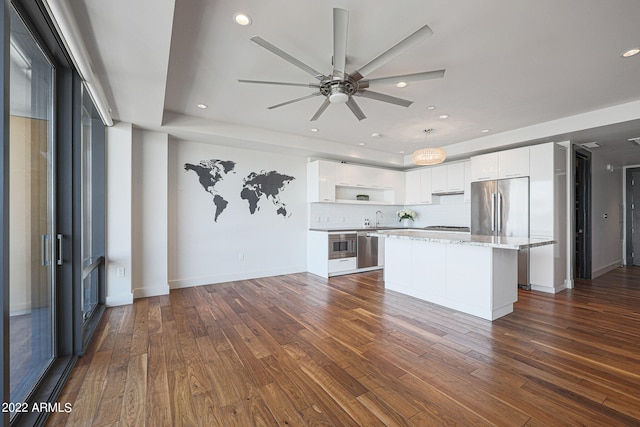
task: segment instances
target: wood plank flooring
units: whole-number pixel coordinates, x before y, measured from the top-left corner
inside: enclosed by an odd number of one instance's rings
[[[578,281],[576,288],[553,295],[521,290],[514,312],[493,323],[385,290],[380,271],[325,279],[307,273],[174,290],[170,295],[136,300],[133,305],[107,309],[86,356],[80,360],[58,401],[73,404],[71,414],[57,413],[49,419],[47,426],[274,426],[371,426],[382,425],[401,426],[462,425],[467,426],[640,425],[640,268],[620,268],[594,281]]]

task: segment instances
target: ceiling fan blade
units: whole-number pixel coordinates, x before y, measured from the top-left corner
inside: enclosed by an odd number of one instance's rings
[[[325,98],[324,102],[321,105],[314,115],[310,120],[311,121],[316,121],[326,109],[329,106],[330,102],[328,98]]]
[[[359,87],[370,87],[393,84],[396,84],[400,82],[409,82],[426,80],[430,79],[443,78],[446,70],[436,70],[438,71],[433,71],[410,74],[386,77],[380,78],[366,79],[359,81]]]
[[[385,102],[405,107],[409,107],[414,101],[411,101],[372,91],[368,90],[364,90],[356,93],[353,95]]]
[[[276,108],[293,103],[310,98],[321,95],[321,94],[322,93],[319,92],[315,93],[298,98],[288,101],[278,104],[268,107],[268,109],[272,109]]]
[[[366,117],[356,102],[351,96],[346,103],[346,104],[349,108],[354,114],[359,121],[360,121],[366,118]]]
[[[333,23],[334,27],[333,40],[333,76],[344,78],[345,75],[346,59],[347,37],[348,33],[348,19],[349,15],[348,11],[344,9],[334,8],[333,11]]]
[[[299,87],[320,88],[320,84],[307,83],[309,84],[299,83],[280,82],[268,81],[248,80],[242,79],[238,79],[239,84],[240,83],[265,84],[272,85],[294,86]]]
[[[283,59],[291,63],[304,71],[308,73],[318,80],[321,80],[326,77],[321,73],[293,57],[280,49],[261,38],[257,36],[253,36],[250,40],[262,47],[281,57]]]
[[[355,71],[350,75],[354,80],[358,81],[373,71],[386,63],[433,33],[427,24],[419,29],[377,57],[356,71]]]

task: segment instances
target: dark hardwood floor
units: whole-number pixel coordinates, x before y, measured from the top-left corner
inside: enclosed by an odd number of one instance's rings
[[[375,272],[324,279],[306,273],[175,290],[168,296],[135,300],[134,305],[107,309],[87,355],[79,361],[59,401],[74,404],[70,414],[56,413],[50,418],[48,426],[104,426],[119,425],[178,426],[325,425],[344,426],[407,425],[426,426],[453,425],[548,426],[565,425],[620,426],[640,425],[640,268],[620,268],[594,281],[578,281],[576,288],[553,295],[521,290],[515,312],[492,323],[383,289],[382,274]]]

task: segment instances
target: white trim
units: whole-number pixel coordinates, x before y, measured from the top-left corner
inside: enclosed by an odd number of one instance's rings
[[[556,286],[553,287],[543,286],[531,284],[531,290],[541,292],[554,294],[559,292],[568,288],[568,284],[566,280],[563,284]]]
[[[169,285],[170,289],[175,289],[227,282],[241,280],[246,280],[267,277],[290,274],[302,273],[307,271],[306,265],[301,265],[287,268],[283,268],[271,270],[266,270],[249,272],[245,272],[234,274],[228,274],[212,276],[192,278],[187,279],[169,280]]]
[[[123,294],[112,296],[106,296],[106,306],[109,307],[128,305],[133,303],[133,293]]]
[[[135,288],[133,291],[133,298],[136,299],[157,296],[164,295],[168,295],[170,292],[170,288],[168,284],[167,285],[158,287],[149,287]]]
[[[607,265],[592,271],[592,279],[594,279],[617,268],[623,264],[622,258]]]

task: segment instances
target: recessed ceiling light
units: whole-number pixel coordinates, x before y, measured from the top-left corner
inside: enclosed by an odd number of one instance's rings
[[[379,138],[382,136],[380,135],[382,134],[375,132],[371,134],[371,137],[374,138]]]
[[[403,150],[398,152],[400,153],[398,154],[405,154],[405,151]]]
[[[366,144],[364,142],[360,142],[359,144],[360,146],[364,146]]]
[[[440,115],[439,118],[442,119],[446,119],[450,116],[446,114],[442,114],[444,115]]]
[[[396,86],[399,88],[403,88],[407,86],[409,84],[406,82],[400,81],[402,82],[398,82]]]
[[[427,107],[428,110],[432,110],[436,109],[436,106],[435,105],[431,105]]]
[[[490,131],[490,129],[485,129],[481,130],[481,133],[489,133]]]
[[[200,103],[202,104],[197,104],[197,107],[200,109],[206,109],[209,107],[205,104],[204,104]]]
[[[317,128],[311,128],[310,131],[313,132],[317,132],[320,130]]]
[[[252,21],[250,16],[244,13],[235,13],[233,17],[235,23],[242,26],[246,26],[251,25]]]
[[[625,58],[631,57],[637,55],[639,52],[640,54],[640,48],[633,48],[624,52],[621,56]]]

